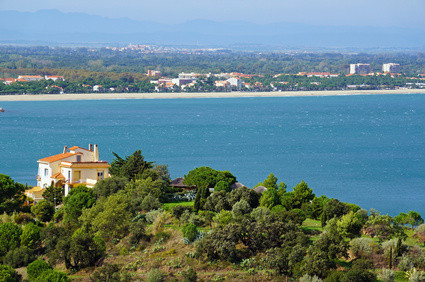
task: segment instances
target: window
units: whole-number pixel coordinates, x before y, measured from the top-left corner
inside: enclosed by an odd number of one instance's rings
[[[98,180],[100,180],[104,179],[104,172],[102,171],[100,171],[96,174],[98,174]]]
[[[44,176],[48,176],[49,170],[48,168],[45,168],[44,172]]]
[[[77,155],[77,162],[81,162],[81,155]]]
[[[68,174],[68,180],[70,180],[71,176],[71,171],[69,169]]]

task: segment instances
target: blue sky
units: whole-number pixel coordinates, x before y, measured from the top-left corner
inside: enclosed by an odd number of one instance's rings
[[[218,21],[226,21],[239,20],[258,23],[285,22],[291,22],[322,25],[380,26],[413,27],[425,27],[425,0],[158,0],[154,1],[138,0],[9,0],[0,0],[0,10],[36,11],[42,9],[57,9],[64,12],[81,12],[111,17],[127,17],[138,20],[146,20],[164,23],[178,23],[196,19],[208,19]]]

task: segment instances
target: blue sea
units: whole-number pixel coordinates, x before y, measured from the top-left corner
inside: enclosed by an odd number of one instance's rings
[[[168,164],[172,177],[182,176],[192,169],[201,166],[208,166],[221,170],[230,170],[240,182],[251,188],[272,172],[291,188],[304,179],[317,195],[324,195],[360,205],[364,209],[374,208],[382,213],[393,215],[415,209],[425,217],[425,95],[367,95],[361,96],[317,97],[179,99],[16,102],[0,102],[6,113],[0,113],[0,173],[9,175],[18,182],[34,185],[38,167],[37,159],[62,152],[64,145],[87,147],[90,142],[99,145],[101,159],[112,161],[114,151],[123,157],[141,148],[147,160],[163,164]]]

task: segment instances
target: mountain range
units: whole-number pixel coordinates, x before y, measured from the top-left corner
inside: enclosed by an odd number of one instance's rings
[[[234,44],[256,44],[278,46],[310,48],[314,47],[335,48],[425,48],[425,27],[404,28],[394,27],[335,26],[312,25],[286,22],[266,24],[257,24],[248,22],[236,21],[219,22],[208,20],[194,20],[179,24],[165,24],[148,21],[139,21],[126,18],[111,18],[83,13],[66,13],[56,10],[41,10],[34,12],[0,11],[0,43],[17,42],[21,41],[30,42],[48,42],[49,44],[74,43],[86,44],[93,43],[126,44],[131,43],[169,45],[228,46]]]

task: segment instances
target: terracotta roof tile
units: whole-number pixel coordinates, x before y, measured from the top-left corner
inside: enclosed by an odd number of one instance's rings
[[[39,160],[39,162],[47,162],[49,163],[61,160],[68,157],[75,155],[75,153],[74,153],[66,152],[68,153],[63,153],[47,157]]]

